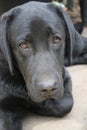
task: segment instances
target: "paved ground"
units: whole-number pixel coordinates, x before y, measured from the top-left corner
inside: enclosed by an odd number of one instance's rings
[[[72,77],[73,85],[73,90],[74,102],[74,106],[70,114],[69,114],[61,119],[57,118],[55,118],[39,116],[32,114],[25,120],[24,119],[23,126],[23,130],[87,130],[87,66],[85,65],[83,66],[79,66],[69,67],[68,69]]]

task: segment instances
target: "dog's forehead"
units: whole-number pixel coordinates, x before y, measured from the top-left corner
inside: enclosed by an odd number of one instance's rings
[[[47,23],[59,23],[60,25],[59,26],[63,25],[61,23],[61,18],[57,15],[56,11],[51,8],[50,9],[50,4],[45,3],[41,2],[29,2],[26,6],[26,4],[22,6],[22,10],[18,18],[19,18],[20,21],[21,19],[21,23],[23,20],[23,23],[29,23],[33,21],[37,21],[35,20],[41,21],[41,20],[46,22]]]
[[[21,8],[21,10],[20,15],[19,13],[13,22],[12,26],[12,30],[15,32],[16,32],[17,35],[25,32],[25,34],[32,30],[35,31],[33,30],[37,30],[38,33],[38,30],[42,28],[51,27],[57,29],[57,31],[62,32],[62,35],[64,31],[64,27],[61,19],[57,14],[55,11],[51,10],[51,8],[49,8],[49,4],[45,3],[37,2],[29,2],[28,4],[24,4]]]

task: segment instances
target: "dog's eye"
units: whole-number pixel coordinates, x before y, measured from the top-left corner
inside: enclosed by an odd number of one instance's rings
[[[27,42],[23,42],[19,44],[19,47],[23,49],[27,49],[30,48],[30,44]]]
[[[57,36],[53,36],[53,40],[52,43],[55,44],[59,44],[61,40],[61,38]]]

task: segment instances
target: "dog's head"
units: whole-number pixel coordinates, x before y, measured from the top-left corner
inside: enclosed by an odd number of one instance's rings
[[[28,94],[31,98],[32,100],[36,102],[40,102],[46,99],[51,98],[58,98],[62,97],[64,93],[63,78],[64,54],[65,55],[66,55],[70,64],[72,61],[72,55],[73,47],[72,45],[75,40],[74,36],[80,37],[79,36],[76,32],[70,20],[66,14],[61,9],[54,5],[50,3],[51,4],[36,2],[30,2],[23,5],[17,7],[9,11],[1,16],[0,21],[0,47],[8,64],[11,73],[14,74],[15,68],[14,69],[13,56],[18,67],[25,81]],[[78,37],[77,40],[79,39]]]

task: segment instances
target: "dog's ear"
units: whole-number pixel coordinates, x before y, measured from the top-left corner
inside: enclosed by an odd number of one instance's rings
[[[12,19],[13,19],[15,14],[16,14],[17,9],[15,8],[3,14],[0,18],[0,49],[3,54],[4,57],[8,64],[9,69],[12,75],[13,75],[14,71],[13,69],[14,69],[13,65],[13,61],[12,56],[11,49],[8,38],[9,23]]]
[[[65,53],[66,58],[68,58],[68,65],[74,64],[73,63],[73,58],[79,55],[83,47],[83,41],[80,35],[76,30],[73,25],[73,24],[68,15],[64,12],[62,8],[54,5],[55,7],[55,11],[56,9],[57,14],[63,21],[64,26],[65,28],[66,38]]]

